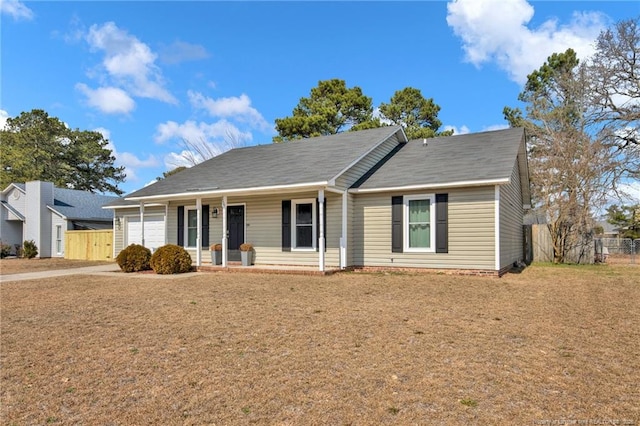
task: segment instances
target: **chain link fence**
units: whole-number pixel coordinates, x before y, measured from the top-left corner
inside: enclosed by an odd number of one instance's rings
[[[640,239],[633,240],[629,238],[595,238],[595,258],[596,262],[601,262],[621,264],[633,264],[637,262],[640,254]]]

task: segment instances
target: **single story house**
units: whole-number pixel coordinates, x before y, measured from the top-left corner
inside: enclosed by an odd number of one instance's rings
[[[104,207],[115,211],[114,257],[130,243],[140,243],[152,249],[169,242],[185,247],[198,265],[209,264],[208,246],[214,243],[223,244],[223,266],[238,259],[240,243],[254,244],[256,265],[283,265],[312,266],[323,272],[327,268],[420,268],[500,275],[523,258],[523,215],[530,203],[529,179],[524,130],[520,128],[409,141],[399,125],[282,143],[236,148],[132,193]]]
[[[21,246],[25,240],[33,240],[38,248],[38,257],[64,257],[65,249],[64,231],[71,230],[113,229],[113,211],[101,208],[104,204],[118,200],[119,197],[96,194],[90,192],[56,187],[52,182],[32,181],[24,183],[10,183],[0,194],[0,241],[15,248]]]

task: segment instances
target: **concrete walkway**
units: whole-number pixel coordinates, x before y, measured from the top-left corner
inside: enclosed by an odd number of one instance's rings
[[[15,281],[29,280],[71,275],[86,274],[108,274],[121,271],[118,265],[114,263],[114,264],[101,265],[84,267],[53,270],[49,270],[33,272],[13,274],[4,275],[0,276],[0,283]]]

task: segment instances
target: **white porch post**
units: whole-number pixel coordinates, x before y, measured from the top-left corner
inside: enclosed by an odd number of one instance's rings
[[[202,201],[199,197],[196,199],[197,221],[196,247],[196,265],[201,267],[202,257],[201,237],[202,217]]]
[[[324,190],[320,189],[318,192],[319,208],[319,271],[325,271],[325,246],[324,223],[325,219],[324,214],[324,205],[325,201],[324,194]]]
[[[340,268],[345,269],[347,265],[347,233],[348,227],[347,220],[348,216],[347,212],[348,206],[348,193],[346,189],[342,195],[342,226],[340,242]]]
[[[144,204],[141,200],[139,209],[140,211],[141,233],[141,245],[146,247],[145,242],[145,238],[144,219]]]
[[[227,252],[228,248],[227,227],[227,196],[223,196],[222,203],[222,245],[222,267],[227,267]]]

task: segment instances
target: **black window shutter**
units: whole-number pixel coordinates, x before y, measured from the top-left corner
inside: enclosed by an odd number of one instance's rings
[[[396,252],[400,253],[403,252],[403,196],[394,196],[391,198],[392,210],[392,252]]]
[[[282,203],[282,251],[291,251],[291,223],[292,225],[291,216],[291,200],[283,200]]]
[[[209,205],[202,205],[202,228],[201,232],[202,236],[202,242],[201,246],[204,248],[209,248]]]
[[[448,253],[448,194],[436,194],[436,241],[436,253]]]
[[[320,215],[319,204],[319,199],[316,199],[316,232],[317,236],[316,247],[316,251],[320,251],[319,250],[320,228],[319,227]],[[326,197],[323,204],[324,216],[323,231],[325,239],[325,253],[327,250],[327,217],[326,213],[327,209],[327,200]]]
[[[177,222],[178,224],[177,229],[177,245],[180,246],[184,246],[184,206],[178,206],[177,211]]]

